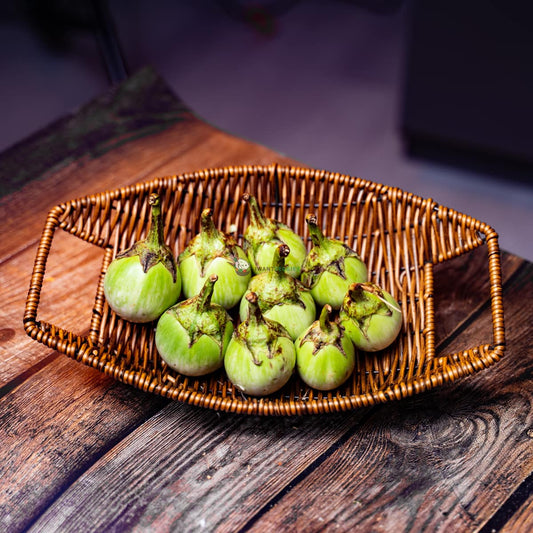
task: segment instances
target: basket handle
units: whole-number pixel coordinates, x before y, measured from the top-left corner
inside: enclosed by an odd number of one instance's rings
[[[86,337],[82,337],[52,324],[36,320],[46,265],[55,231],[60,225],[61,216],[66,212],[66,205],[58,205],[49,212],[40,240],[33,268],[30,285],[26,301],[23,322],[26,333],[33,339],[72,357],[84,345],[88,345],[89,341]]]
[[[487,226],[485,229],[485,236],[488,254],[490,287],[491,305],[493,328],[494,350],[497,357],[502,357],[506,345],[504,319],[502,277],[500,251],[498,241],[498,234],[491,228]]]

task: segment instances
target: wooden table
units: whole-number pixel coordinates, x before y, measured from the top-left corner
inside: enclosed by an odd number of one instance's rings
[[[505,252],[502,261],[507,347],[505,357],[493,367],[447,386],[403,400],[343,413],[295,417],[265,417],[230,414],[187,405],[136,390],[31,340],[23,331],[22,316],[37,245],[46,215],[57,203],[160,176],[231,164],[295,163],[269,150],[223,133],[196,118],[151,69],[145,69],[108,94],[5,152],[0,158],[2,176],[0,266],[2,297],[0,332],[0,531],[322,531],[531,531],[533,527],[533,409],[532,378],[533,264]],[[454,348],[465,337],[474,342],[492,328],[488,299],[478,301],[484,281],[479,275],[477,253],[455,260],[435,274],[441,304],[446,310],[439,324],[439,350]],[[90,246],[82,243],[79,249],[58,237],[54,257],[45,277],[46,295],[40,305],[42,315],[78,332],[87,326],[96,281]]]

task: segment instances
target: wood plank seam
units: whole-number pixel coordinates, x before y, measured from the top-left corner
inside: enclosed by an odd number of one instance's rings
[[[482,527],[479,531],[479,533],[490,533],[501,530],[505,525],[526,501],[533,492],[533,473],[531,473],[511,494],[504,502],[502,505]]]
[[[39,371],[44,368],[49,364],[62,355],[60,352],[52,351],[51,353],[29,368],[13,378],[2,386],[0,388],[0,398],[4,397],[26,381]]]
[[[244,533],[260,520],[263,515],[276,505],[283,498],[294,489],[310,475],[315,470],[355,435],[357,428],[370,420],[373,414],[380,406],[376,405],[371,407],[366,408],[366,413],[348,430],[338,439],[324,452],[316,458],[301,472],[290,481],[286,485],[283,489],[269,499],[236,533]]]
[[[104,447],[87,462],[80,465],[71,472],[65,481],[44,504],[41,510],[32,517],[25,529],[27,531],[31,530],[33,526],[47,510],[51,506],[82,476],[94,465],[99,461],[129,435],[165,408],[166,404],[148,414],[150,415],[146,418],[123,428],[123,432],[114,439],[107,442]]]

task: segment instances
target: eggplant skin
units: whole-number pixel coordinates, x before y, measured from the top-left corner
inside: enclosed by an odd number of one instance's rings
[[[297,361],[296,365],[298,373],[303,381],[311,387],[322,391],[326,391],[334,389],[340,386],[349,378],[353,371],[355,366],[355,351],[352,343],[347,337],[343,337],[342,342],[342,352],[337,346],[331,345],[324,346],[314,353],[314,345],[311,341],[301,343],[303,335],[295,342],[297,357]]]
[[[107,301],[112,310],[123,319],[136,323],[146,323],[158,319],[165,310],[177,302],[181,292],[181,279],[179,275],[173,280],[172,275],[161,262],[149,268],[145,274],[138,256],[132,256],[113,260],[109,266],[104,279],[104,293]]]
[[[264,312],[264,316],[281,324],[287,331],[293,340],[297,338],[299,334],[310,326],[315,319],[316,311],[316,306],[311,294],[307,292],[303,292],[299,297],[303,305],[287,303],[281,303],[272,307],[268,311]],[[239,307],[239,315],[241,320],[244,321],[248,315],[249,307],[245,297],[243,297]]]
[[[179,269],[183,284],[183,293],[186,298],[190,298],[197,295],[200,291],[208,277],[212,274],[216,274],[218,278],[213,294],[212,301],[220,305],[226,309],[231,309],[239,303],[247,288],[251,277],[251,273],[250,269],[246,270],[239,268],[247,259],[245,252],[239,249],[238,263],[231,263],[226,259],[222,257],[218,257],[213,260],[207,268],[203,276],[200,275],[201,267],[195,255],[192,255],[181,261]]]
[[[240,391],[253,396],[262,396],[274,393],[283,387],[289,380],[293,374],[296,360],[296,354],[293,342],[288,337],[278,337],[270,347],[264,346],[260,348],[256,345],[252,353],[246,345],[234,336],[228,346],[224,361],[225,370],[230,380]],[[268,355],[275,354],[273,357]]]
[[[374,352],[382,350],[391,345],[397,339],[402,327],[402,313],[392,308],[389,315],[379,314],[375,314],[366,318],[365,323],[361,323],[351,318],[341,308],[340,317],[340,323],[345,329],[347,335],[358,349],[367,352]],[[398,304],[394,298],[387,292],[383,291],[384,298],[392,305],[398,309]]]
[[[233,326],[230,320],[226,323],[222,339],[222,346],[214,339],[208,335],[203,334],[191,346],[191,340],[189,333],[171,313],[167,311],[160,318],[157,325],[155,339],[157,350],[161,357],[169,367],[186,376],[202,376],[214,372],[223,366],[224,355],[233,332]]]
[[[311,294],[319,306],[323,306],[327,304],[331,305],[333,309],[340,309],[349,286],[353,283],[359,283],[366,282],[368,278],[367,268],[359,259],[350,257],[344,260],[345,278],[335,273],[328,271],[322,272],[316,284],[311,289]]]

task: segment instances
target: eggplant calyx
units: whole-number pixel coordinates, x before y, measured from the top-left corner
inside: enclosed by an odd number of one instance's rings
[[[255,280],[255,283],[250,283],[250,289],[256,289],[260,294],[260,298],[259,305],[262,312],[265,313],[276,306],[281,306],[294,305],[306,310],[306,305],[301,296],[302,292],[307,290],[299,281],[287,275],[287,279],[283,279],[280,284],[265,284],[261,289],[259,286],[261,280]]]
[[[191,241],[185,250],[179,255],[179,263],[192,256],[196,257],[200,266],[200,276],[205,277],[206,271],[212,261],[219,257],[223,258],[233,266],[239,258],[237,242],[230,236],[217,229],[213,221],[212,214],[212,210],[208,208],[203,211],[201,215],[201,224],[200,231]]]
[[[342,341],[344,337],[344,328],[339,324],[330,318],[332,311],[331,305],[327,304],[322,309],[319,320],[314,322],[302,338],[299,344],[301,348],[306,342],[310,342],[313,346],[313,357],[323,348],[327,346],[335,346],[346,358],[347,356]]]
[[[249,306],[248,315],[247,319],[239,324],[234,334],[236,339],[245,346],[251,355],[253,361],[258,367],[264,362],[255,355],[266,350],[267,358],[272,359],[280,351],[275,349],[276,341],[279,337],[284,337],[291,338],[286,329],[280,324],[264,316],[260,308],[258,295],[254,292],[250,292],[246,296]]]
[[[305,286],[312,289],[318,282],[322,274],[327,271],[346,280],[345,265],[346,258],[354,258],[360,260],[359,255],[351,248],[339,240],[325,237],[319,226],[315,215],[310,214],[305,218],[309,228],[310,235],[313,245],[303,264],[301,278]]]
[[[172,307],[170,311],[183,328],[186,330],[189,336],[189,349],[204,335],[206,335],[215,341],[221,353],[223,349],[223,339],[227,324],[230,319],[229,315],[223,307],[217,304],[211,302],[211,298],[214,282],[215,275],[209,277],[199,294]]]
[[[147,238],[136,243],[128,249],[116,255],[116,259],[138,256],[145,274],[151,268],[161,262],[171,275],[174,283],[176,282],[177,272],[177,268],[175,259],[171,250],[164,242],[163,222],[161,217],[160,198],[158,194],[152,193],[149,198],[149,203],[151,207],[151,223]]]
[[[326,272],[336,275],[345,280],[347,279],[345,265],[345,259],[349,257],[355,257],[352,255],[343,255],[334,259],[329,259],[321,254],[316,252],[316,250],[311,250],[302,268],[301,280],[305,287],[311,289],[317,285],[323,273]]]
[[[172,253],[169,247],[163,244],[156,247],[146,241],[140,241],[128,249],[118,254],[115,258],[120,259],[129,257],[138,256],[144,273],[148,273],[149,269],[161,262],[171,275],[174,283],[176,282],[177,274],[177,267]]]
[[[371,283],[355,283],[350,286],[343,303],[343,311],[358,327],[366,338],[368,338],[367,333],[372,317],[376,315],[387,316],[392,316],[394,311],[401,313],[400,309],[386,299],[383,291],[378,285]]]

